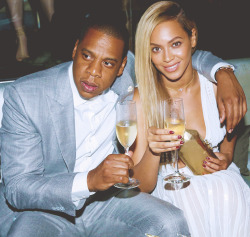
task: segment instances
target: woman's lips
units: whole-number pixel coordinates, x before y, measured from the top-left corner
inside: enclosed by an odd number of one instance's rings
[[[96,85],[86,82],[81,82],[81,84],[83,87],[84,91],[88,92],[92,92],[96,90],[98,87]]]
[[[171,66],[165,67],[163,68],[168,72],[174,72],[177,68],[179,64],[180,63],[177,63]]]

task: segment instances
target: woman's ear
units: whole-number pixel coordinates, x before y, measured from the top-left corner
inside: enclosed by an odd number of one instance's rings
[[[197,37],[198,39],[197,31],[194,27],[192,30],[191,43],[192,48],[195,48],[197,44]]]

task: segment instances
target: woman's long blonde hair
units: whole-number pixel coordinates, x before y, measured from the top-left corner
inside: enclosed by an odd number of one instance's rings
[[[167,92],[164,87],[161,81],[159,72],[155,68],[151,60],[150,37],[155,27],[159,24],[165,21],[173,20],[177,20],[181,24],[183,28],[188,34],[191,38],[193,28],[197,29],[196,25],[194,21],[188,18],[183,9],[177,3],[170,1],[160,1],[150,6],[145,12],[141,18],[138,24],[136,32],[135,41],[135,70],[141,102],[145,116],[146,127],[154,126],[162,128],[163,126],[163,118],[162,101],[169,97]]]

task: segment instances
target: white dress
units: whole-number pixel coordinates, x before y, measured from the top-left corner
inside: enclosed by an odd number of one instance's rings
[[[172,190],[164,188],[166,182],[162,179],[165,175],[175,172],[170,165],[160,167],[159,172],[157,185],[152,195],[171,203],[183,210],[189,226],[190,232],[192,237],[250,237],[250,189],[241,176],[238,168],[233,162],[226,170],[221,171],[211,174],[195,176],[187,166],[179,170],[182,172],[191,175],[190,185],[179,190]],[[225,128],[220,128],[219,116],[214,92],[212,83],[199,74],[201,91],[201,96],[203,112],[206,128],[206,140],[212,144],[214,151],[218,151],[217,145],[222,141],[226,133]]]

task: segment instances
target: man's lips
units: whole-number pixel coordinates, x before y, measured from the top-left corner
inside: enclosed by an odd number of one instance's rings
[[[88,92],[92,92],[96,90],[98,88],[95,84],[87,82],[81,81],[81,84],[84,90],[84,91]]]
[[[179,64],[180,63],[177,63],[171,66],[166,66],[168,67],[164,66],[164,69],[168,72],[173,72],[178,68]]]

